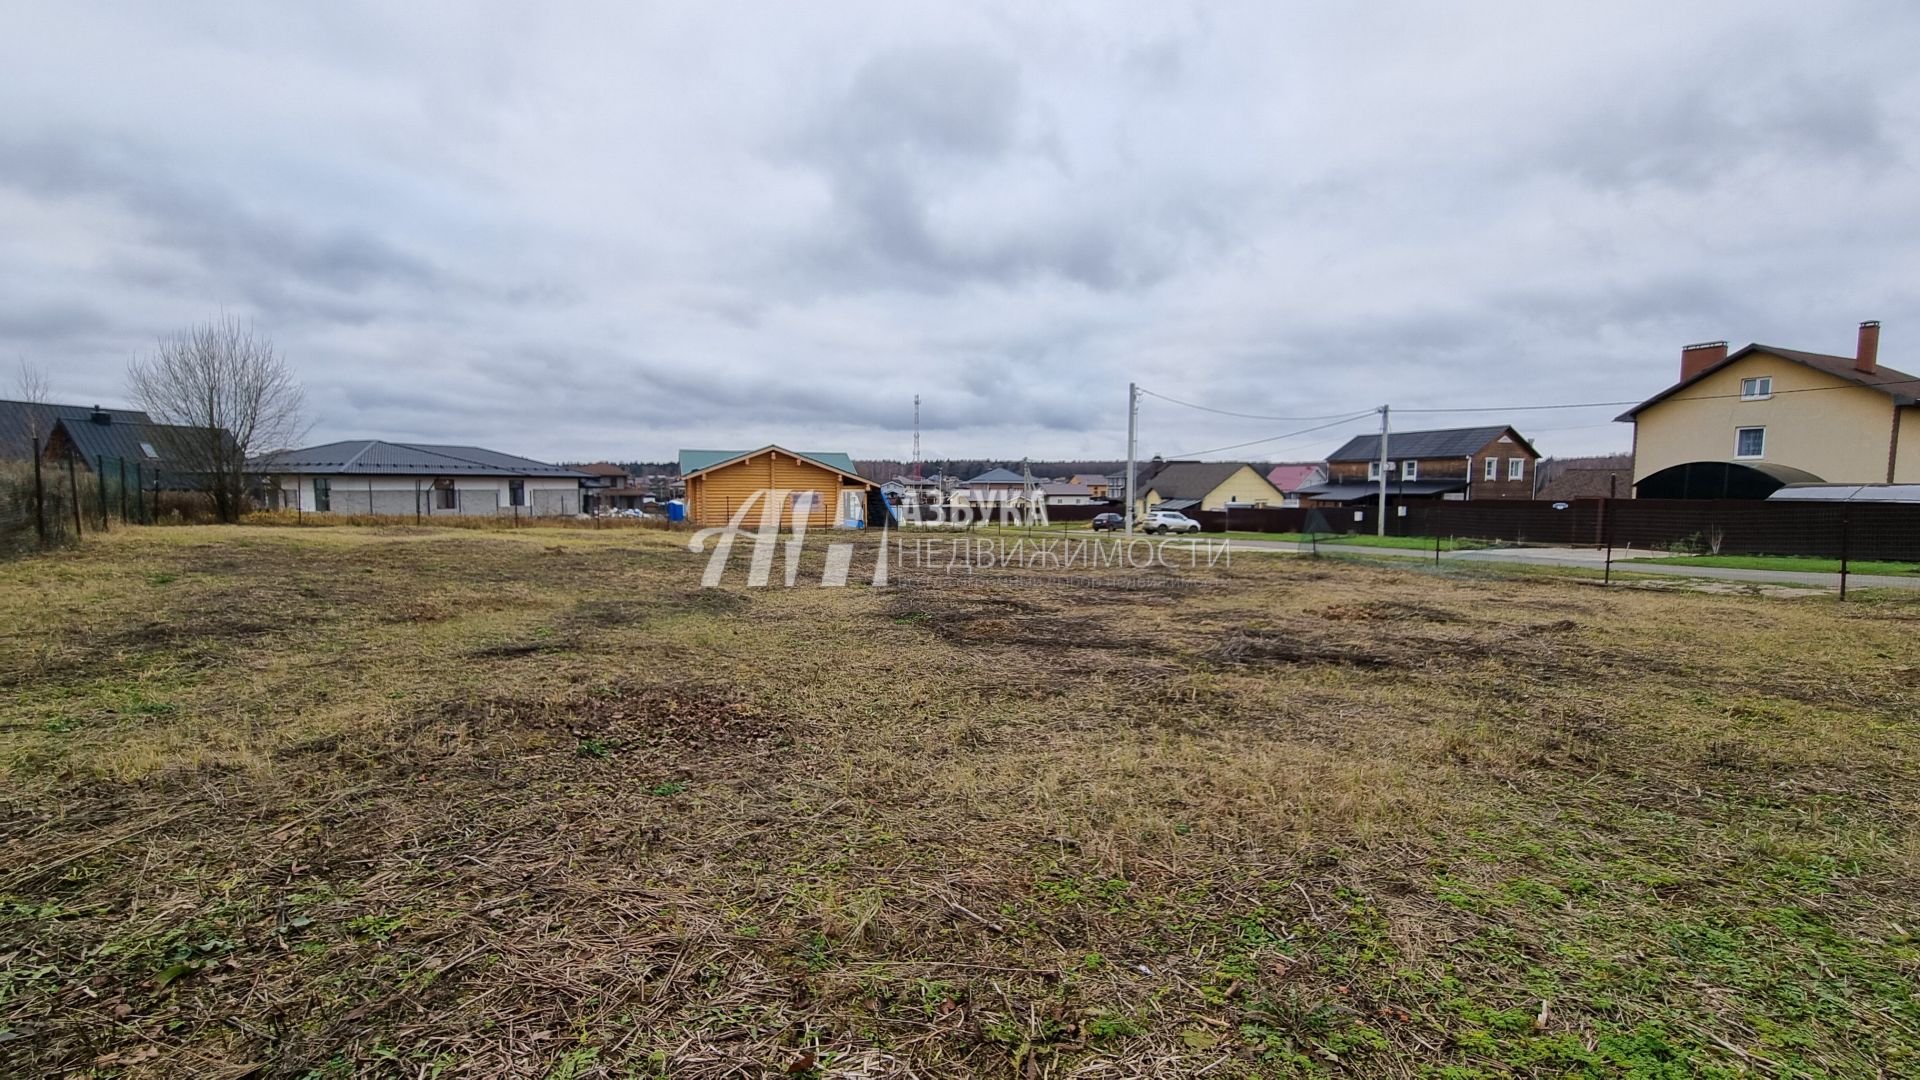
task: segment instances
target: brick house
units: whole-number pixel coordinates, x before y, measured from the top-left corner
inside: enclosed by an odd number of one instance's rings
[[[1389,498],[1468,500],[1533,498],[1538,452],[1511,426],[1481,427],[1388,433],[1385,473]],[[1381,475],[1380,434],[1357,436],[1328,456],[1327,481],[1300,488],[1299,494],[1306,506],[1332,506],[1366,502],[1379,496]]]

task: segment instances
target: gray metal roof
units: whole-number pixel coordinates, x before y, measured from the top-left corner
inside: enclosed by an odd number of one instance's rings
[[[1771,501],[1778,500],[1874,502],[1920,504],[1920,484],[1857,484],[1795,483],[1778,489],[1767,498]]]
[[[1512,430],[1508,425],[1420,431],[1389,431],[1387,448],[1390,459],[1463,458],[1478,452],[1490,443]],[[1377,460],[1380,455],[1379,433],[1355,436],[1328,457],[1328,461],[1362,461]],[[1513,431],[1517,443],[1533,453],[1533,447]]]
[[[1024,477],[1020,474],[1004,468],[994,468],[965,482],[970,485],[999,485],[1024,484]]]
[[[376,440],[349,440],[264,455],[249,464],[257,472],[275,474],[443,476],[455,475],[587,478],[586,473],[479,447],[455,445],[405,444]]]
[[[0,399],[0,459],[23,459],[32,456],[32,434],[36,429],[43,447],[57,421],[64,419],[84,421],[89,419],[96,408],[88,406],[36,403]],[[100,409],[116,423],[152,423],[150,417],[142,411],[126,409]]]
[[[1380,489],[1379,482],[1355,482],[1312,484],[1297,490],[1301,497],[1325,501],[1352,502],[1378,498]],[[1406,496],[1429,496],[1462,491],[1468,486],[1465,480],[1438,479],[1400,482],[1391,480],[1386,484],[1389,497]]]

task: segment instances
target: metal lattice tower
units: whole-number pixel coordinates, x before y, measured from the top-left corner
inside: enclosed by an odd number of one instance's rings
[[[913,410],[912,472],[913,479],[920,479],[922,466],[921,453],[920,422],[920,397],[916,393],[914,397]]]

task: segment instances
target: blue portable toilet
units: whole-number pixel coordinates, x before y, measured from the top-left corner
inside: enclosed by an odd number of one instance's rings
[[[686,518],[686,506],[684,500],[676,499],[669,501],[666,505],[668,521],[673,522],[683,522]]]

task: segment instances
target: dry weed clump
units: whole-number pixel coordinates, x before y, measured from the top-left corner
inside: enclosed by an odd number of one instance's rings
[[[613,530],[221,529],[126,530],[74,552],[0,568],[0,669],[0,1055],[10,1073],[67,1076],[732,1076],[1873,1075],[1920,1053],[1911,987],[1920,886],[1920,713],[1907,609],[1424,576],[1389,568],[1244,558],[1179,590],[929,574],[906,589],[698,589],[700,561],[671,537]]]

